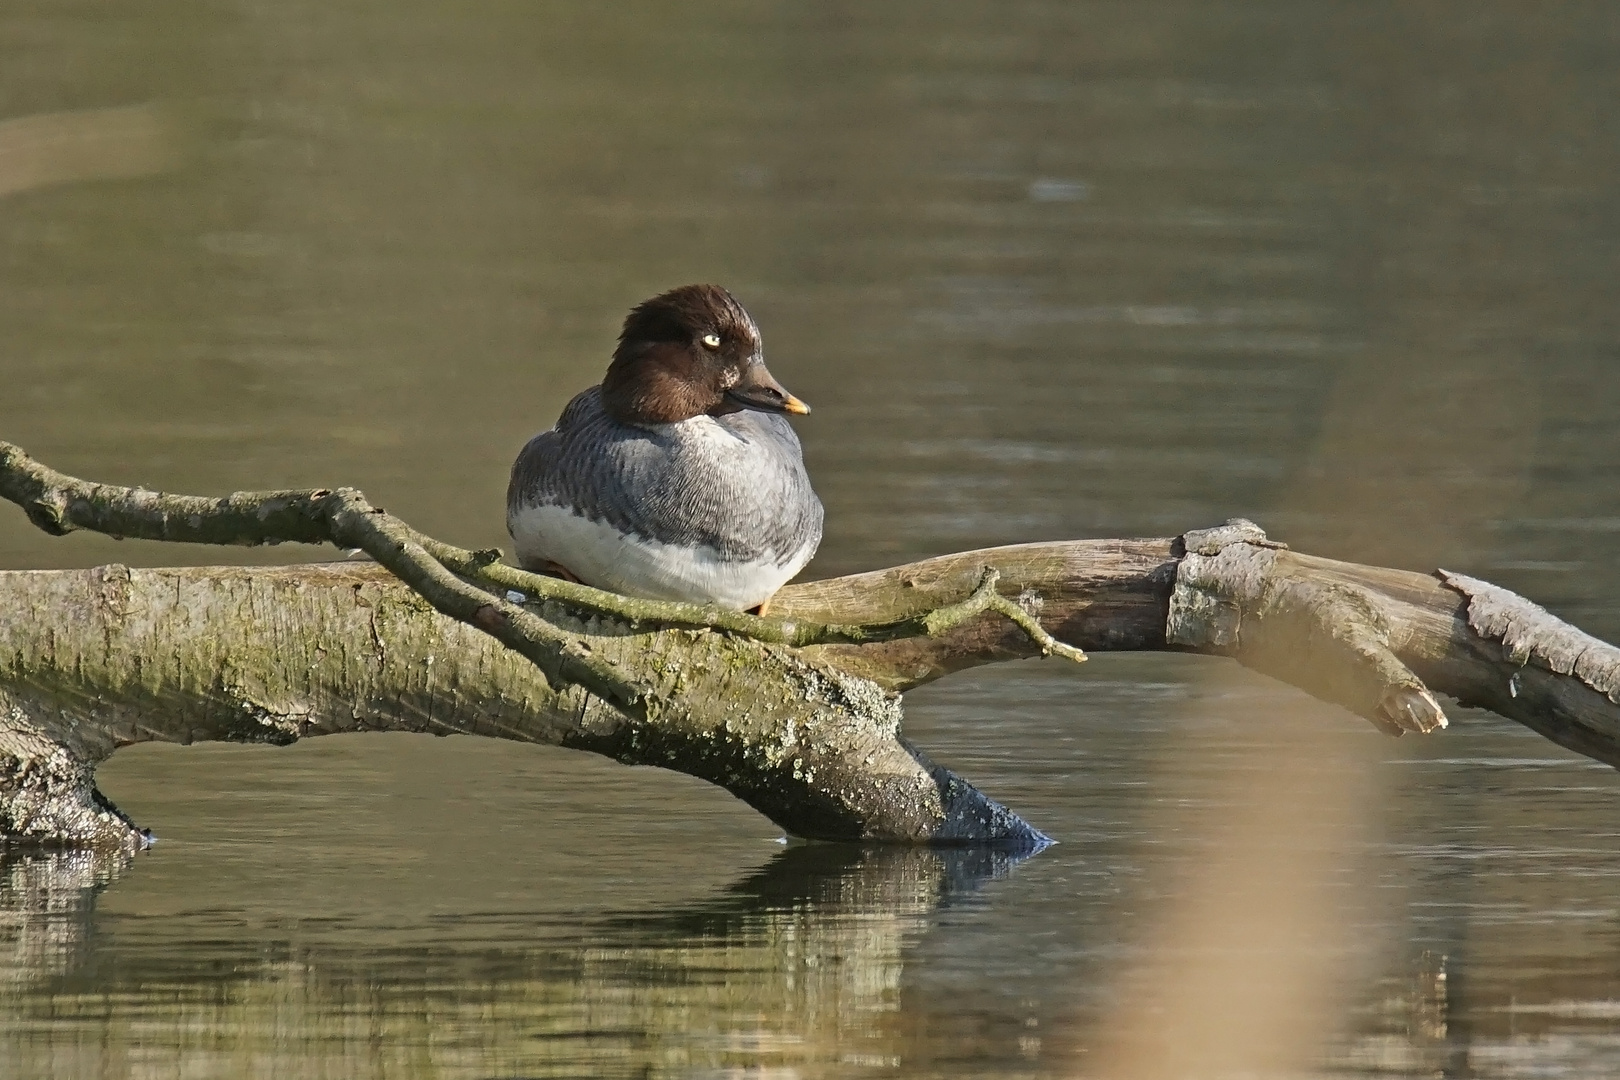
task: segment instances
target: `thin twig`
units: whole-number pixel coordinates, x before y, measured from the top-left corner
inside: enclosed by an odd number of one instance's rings
[[[122,537],[247,546],[285,542],[324,543],[363,550],[446,615],[481,629],[533,661],[554,684],[577,684],[633,713],[643,692],[596,659],[575,640],[505,596],[508,592],[638,624],[714,629],[767,643],[798,647],[821,644],[859,644],[922,636],[937,637],[986,611],[997,612],[1014,622],[1047,654],[1083,661],[1086,654],[1055,639],[1025,610],[996,591],[999,572],[987,567],[976,590],[964,600],[899,620],[863,625],[762,617],[712,606],[628,597],[503,565],[498,551],[469,551],[427,536],[370,503],[353,488],[235,494],[219,499],[176,495],[84,481],[49,469],[12,444],[0,442],[0,495],[21,505],[35,525],[56,536],[80,529]],[[468,582],[480,581],[494,588],[493,594]]]
[[[578,641],[517,604],[473,585],[454,574],[429,553],[414,529],[383,511],[374,508],[354,489],[341,489],[326,496],[332,541],[340,546],[360,548],[412,588],[441,613],[482,630],[535,663],[554,687],[576,684],[633,715],[639,715],[644,690],[617,674],[610,665],[592,656]]]
[[[824,644],[860,644],[922,636],[937,637],[987,610],[1003,615],[1025,632],[1045,655],[1058,655],[1079,663],[1087,659],[1085,652],[1055,639],[1029,612],[996,591],[1000,571],[987,567],[976,590],[965,600],[903,619],[873,624],[822,623],[810,620],[763,617],[709,605],[631,598],[557,578],[535,574],[498,562],[499,552],[473,552],[423,537],[423,546],[450,570],[506,589],[623,619],[630,622],[717,629],[764,642],[799,647]]]
[[[1059,641],[1043,628],[1035,617],[1014,601],[1002,596],[996,588],[1000,575],[997,569],[986,567],[978,587],[966,600],[927,613],[923,618],[928,637],[936,637],[984,611],[993,611],[1006,617],[1026,633],[1042,651],[1043,655],[1058,655],[1076,662],[1083,662],[1089,658],[1082,650]]]
[[[373,506],[355,489],[239,493],[217,500],[85,482],[47,468],[10,443],[0,442],[0,495],[22,506],[36,525],[55,536],[82,529],[121,537],[248,546],[279,542],[332,543],[341,548],[359,548],[397,576],[443,614],[480,629],[532,661],[554,686],[577,684],[635,716],[639,710],[642,691],[582,649],[578,642],[523,608],[457,577],[426,551],[421,534],[402,521]]]

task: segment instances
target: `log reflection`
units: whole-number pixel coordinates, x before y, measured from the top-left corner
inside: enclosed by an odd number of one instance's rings
[[[892,1063],[906,953],[937,910],[1007,872],[1017,859],[1004,853],[805,845],[791,847],[711,900],[664,910],[611,915],[569,940],[557,941],[555,928],[536,926],[534,946],[513,951],[510,928],[490,927],[491,946],[380,948],[223,945],[210,950],[137,949],[91,956],[86,949],[98,890],[125,868],[85,854],[13,857],[0,872],[0,925],[7,927],[4,979],[19,990],[0,1014],[0,1058],[31,1074],[47,1074],[71,1062],[75,1075],[174,1075],[183,1068],[219,1075],[392,1075],[404,1069],[440,1076],[503,1074],[676,1074],[765,1065],[807,1070]],[[122,1039],[110,1045],[100,1023],[114,1001],[142,1016],[138,1051]]]
[[[81,954],[96,895],[128,868],[130,857],[78,850],[10,851],[0,846],[0,991],[14,990],[70,970]]]

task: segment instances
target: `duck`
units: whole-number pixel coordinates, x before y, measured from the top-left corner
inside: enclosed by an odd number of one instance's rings
[[[810,562],[822,538],[824,511],[804,467],[801,443],[786,416],[808,414],[811,408],[781,386],[766,368],[758,325],[731,293],[718,285],[698,284],[671,289],[630,310],[603,381],[572,398],[553,427],[530,439],[512,465],[507,498],[507,523],[521,567],[632,597],[682,601],[766,614],[772,596]]]

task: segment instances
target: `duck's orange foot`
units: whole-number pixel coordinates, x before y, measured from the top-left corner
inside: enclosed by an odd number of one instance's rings
[[[752,608],[747,609],[746,613],[766,618],[769,608],[774,597],[773,597]]]

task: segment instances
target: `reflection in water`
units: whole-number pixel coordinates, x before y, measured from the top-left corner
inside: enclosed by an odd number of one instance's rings
[[[767,1063],[812,1071],[893,1063],[885,1037],[900,1006],[904,955],[935,913],[1010,870],[1017,858],[1003,853],[799,844],[709,901],[611,917],[569,929],[568,940],[459,956],[432,948],[359,953],[347,950],[266,950],[218,958],[199,971],[175,956],[135,956],[96,971],[80,969],[94,896],[119,869],[90,856],[18,855],[0,866],[7,882],[0,917],[19,954],[4,974],[44,983],[0,1013],[0,1057],[15,1075],[53,1075],[63,1063],[85,1076],[252,1075],[386,1076],[402,1068],[451,1077],[517,1071],[524,1075],[680,1075]],[[130,1016],[139,1031],[134,1046],[106,1045],[114,1012]]]
[[[126,179],[154,175],[175,167],[179,159],[178,138],[168,118],[154,105],[137,106],[75,113],[46,114],[0,121],[0,197],[33,189],[80,181]]]
[[[0,848],[0,992],[65,974],[80,960],[95,896],[129,867],[131,857],[122,853],[104,855],[85,851],[25,851]]]
[[[1296,1073],[1313,1065],[1346,1007],[1345,990],[1359,981],[1358,961],[1384,950],[1388,943],[1350,928],[1365,920],[1370,897],[1359,865],[1368,846],[1365,807],[1375,805],[1368,741],[1346,748],[1325,730],[1261,713],[1249,722],[1267,746],[1267,768],[1257,771],[1236,761],[1212,768],[1216,797],[1195,813],[1167,808],[1154,827],[1168,832],[1193,831],[1207,847],[1175,887],[1175,897],[1151,933],[1154,949],[1128,978],[1125,1007],[1105,1020],[1098,1033],[1100,1074],[1144,1080],[1165,1080],[1192,1075],[1227,1077]],[[1189,749],[1176,744],[1158,768],[1169,775],[1185,775],[1189,765],[1174,758]]]

